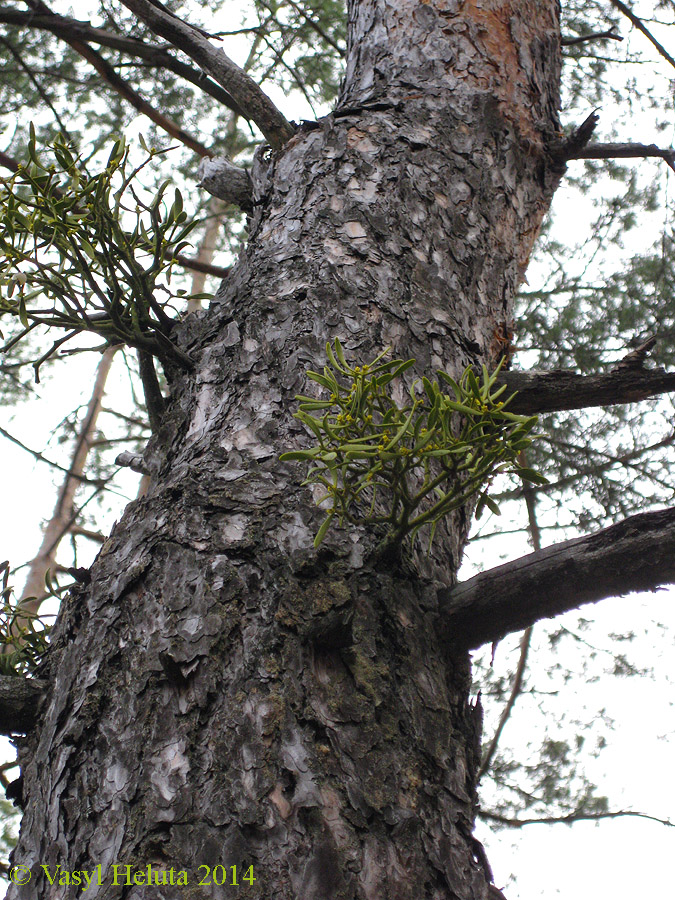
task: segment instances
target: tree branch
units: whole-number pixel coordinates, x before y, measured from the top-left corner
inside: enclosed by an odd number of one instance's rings
[[[562,141],[556,141],[551,148],[553,157],[560,163],[566,163],[570,158],[575,158],[575,154],[585,148],[590,140],[599,120],[598,114],[594,111],[567,137],[563,137]]]
[[[87,43],[73,38],[72,34],[62,33],[58,36],[80,55],[90,63],[108,85],[135,108],[139,112],[147,117],[172,137],[182,142],[201,157],[210,155],[210,151],[200,142],[195,139],[169,118],[156,110],[133,88],[119,75],[111,64]],[[29,0],[29,4],[35,12],[44,16],[51,16],[51,11],[44,0]]]
[[[105,487],[107,481],[103,479],[90,479],[83,475],[74,473],[70,470],[47,458],[38,451],[32,449],[23,443],[17,438],[0,426],[0,435],[12,442],[31,455],[37,460],[46,464],[78,480],[79,482],[93,485],[97,487]]]
[[[442,589],[438,592],[440,623],[447,639],[454,648],[474,649],[486,643],[500,640],[508,634],[528,627],[542,618],[556,616],[587,603],[631,592],[653,590],[664,584],[675,582],[675,508],[631,516],[617,524],[590,535],[557,544],[482,573],[451,589]]]
[[[675,171],[675,148],[659,148],[656,144],[618,143],[593,143],[567,155],[567,160],[578,159],[603,159],[626,158],[661,158]]]
[[[478,814],[479,818],[500,823],[511,828],[519,828],[532,824],[570,824],[577,821],[589,820],[594,821],[623,817],[634,817],[641,818],[671,827],[675,827],[675,822],[632,810],[627,810],[600,812],[574,812],[559,816],[536,817],[517,819],[479,809]]]
[[[15,10],[0,10],[0,23],[34,28],[47,31],[60,38],[71,38],[117,50],[127,55],[144,60],[154,67],[166,69],[191,83],[238,115],[245,115],[229,93],[220,86],[206,77],[203,72],[175,58],[162,47],[100,29],[93,26],[89,23],[50,12],[36,15],[32,13]]]
[[[620,0],[610,0],[613,6],[623,13],[640,32],[644,34],[663,58],[667,60],[671,66],[675,67],[675,60],[655,37],[651,33],[646,27],[640,18],[634,14],[627,5]]]
[[[658,394],[675,391],[675,372],[668,373],[661,369],[648,370],[617,367],[614,371],[599,375],[584,376],[568,370],[555,370],[547,372],[532,372],[509,371],[499,374],[498,383],[507,385],[507,393],[514,391],[518,392],[508,407],[509,411],[521,414],[535,414],[556,411],[639,402]]]
[[[184,268],[214,276],[224,278],[228,276],[231,270],[229,267],[223,267],[208,263],[205,263],[197,259],[191,257],[187,257],[182,254],[177,254],[175,258],[178,264]]]
[[[63,35],[62,39],[93,66],[107,84],[135,108],[139,112],[146,116],[172,137],[182,142],[201,157],[209,156],[210,152],[207,147],[191,136],[172,120],[156,110],[146,101],[122,78],[118,75],[113,66],[104,59],[101,54],[86,43]],[[42,0],[35,0],[33,7],[44,14],[49,14],[50,10]]]
[[[279,148],[293,135],[294,129],[258,85],[219,48],[214,47],[207,38],[191,26],[156,6],[149,0],[122,0],[123,4],[148,25],[151,30],[164,38],[196,62],[202,70],[220,84],[233,96],[245,115],[254,120],[273,148]]]
[[[166,402],[160,387],[152,355],[143,350],[138,349],[137,354],[139,365],[139,373],[141,380],[144,394],[146,410],[151,429],[154,434],[158,433],[161,427],[166,407]]]
[[[0,676],[0,734],[7,735],[15,733],[27,733],[34,725],[38,716],[40,702],[48,686],[48,682],[36,679],[28,679],[17,676]]]
[[[15,159],[4,152],[0,150],[0,165],[16,173],[19,169],[19,163]]]
[[[236,203],[242,210],[250,213],[253,209],[253,188],[249,173],[246,169],[234,164],[224,157],[212,159],[206,159],[201,161],[198,172],[200,179],[198,184],[212,195],[222,200],[228,204]]]
[[[574,38],[561,38],[561,46],[572,46],[592,41],[599,40],[610,39],[619,41],[623,41],[623,37],[616,33],[615,29],[612,28],[602,32],[596,32]]]
[[[28,612],[29,616],[38,612],[43,598],[48,570],[56,564],[56,553],[62,539],[71,529],[77,489],[84,478],[86,463],[93,446],[93,436],[101,409],[106,384],[118,347],[110,347],[102,355],[97,365],[94,383],[84,419],[78,426],[67,475],[60,486],[52,515],[43,525],[41,542],[37,554],[30,563],[25,583],[20,598],[23,612]],[[19,631],[30,625],[30,619],[19,615],[14,624]]]
[[[21,69],[25,72],[44,103],[51,111],[58,126],[63,134],[68,136],[68,131],[63,122],[58,111],[52,102],[48,94],[44,89],[30,66],[25,63],[21,55],[12,45],[8,40],[0,36],[0,42],[13,57]]]
[[[103,544],[107,536],[100,532],[93,531],[78,525],[74,525],[71,529],[71,533],[74,535],[81,536],[91,541],[99,544]]]

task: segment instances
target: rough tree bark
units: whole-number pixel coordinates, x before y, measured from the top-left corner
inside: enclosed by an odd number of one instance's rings
[[[557,135],[560,42],[557,0],[361,0],[350,3],[347,71],[337,111],[316,123],[304,124],[279,152],[259,155],[254,174],[256,202],[248,248],[207,313],[191,315],[181,327],[182,344],[198,362],[194,376],[175,376],[167,421],[147,453],[154,474],[148,495],[130,505],[92,568],[92,579],[63,604],[47,674],[53,684],[41,720],[22,745],[25,814],[14,862],[32,867],[31,883],[10,889],[9,898],[80,896],[81,886],[51,887],[41,865],[70,871],[102,867],[103,883],[88,888],[89,898],[233,897],[233,887],[196,886],[200,865],[253,866],[256,882],[236,889],[249,898],[288,900],[415,898],[486,900],[489,886],[472,834],[480,740],[480,708],[471,702],[468,653],[448,650],[437,628],[437,589],[453,585],[466,536],[468,512],[459,512],[436,539],[433,553],[384,562],[372,554],[378,537],[364,530],[332,531],[318,553],[311,544],[320,519],[297,466],[279,463],[279,454],[304,440],[291,415],[293,395],[306,388],[304,371],[322,364],[325,342],[338,335],[352,360],[366,361],[388,344],[401,358],[416,357],[415,375],[441,367],[458,376],[468,363],[495,363],[510,328],[514,293],[561,172],[547,151]],[[190,887],[114,886],[110,872],[111,864],[188,872]]]

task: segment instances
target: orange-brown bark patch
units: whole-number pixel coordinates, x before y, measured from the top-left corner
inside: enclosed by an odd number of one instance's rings
[[[557,22],[552,11],[553,4],[539,0],[466,0],[457,18],[468,25],[467,37],[477,53],[467,70],[467,74],[475,79],[482,89],[491,91],[498,99],[504,116],[515,125],[522,136],[537,146],[542,146],[542,136],[537,121],[537,108],[538,92],[533,82],[533,72],[528,64],[534,65],[534,57],[537,51],[536,39],[540,39],[542,34],[557,32]],[[517,40],[513,33],[512,22],[518,22],[520,34]]]

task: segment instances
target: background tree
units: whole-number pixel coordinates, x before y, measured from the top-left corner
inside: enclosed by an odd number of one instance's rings
[[[619,515],[625,515],[638,508],[643,508],[645,487],[640,482],[632,482],[639,490],[634,490],[632,502],[630,493],[618,487],[612,473],[617,467],[629,465],[640,466],[640,471],[644,478],[644,483],[652,492],[652,500],[657,501],[665,499],[669,490],[667,480],[659,475],[656,467],[663,465],[664,456],[659,457],[653,452],[665,450],[669,443],[669,436],[660,436],[655,440],[647,441],[647,446],[652,445],[652,454],[648,457],[644,445],[644,431],[638,431],[637,422],[627,422],[628,428],[622,432],[617,428],[616,413],[605,414],[603,419],[580,418],[577,413],[573,418],[556,426],[555,422],[547,427],[553,438],[551,458],[548,462],[547,473],[552,470],[553,461],[561,468],[560,477],[552,480],[557,491],[551,488],[545,488],[545,495],[552,498],[559,508],[571,509],[563,491],[565,487],[575,486],[578,491],[579,479],[577,472],[581,469],[581,476],[591,482],[595,491],[593,495],[597,502],[594,518],[599,521],[603,515],[607,521]],[[531,316],[533,323],[531,333],[538,335],[539,344],[529,344],[533,350],[538,346],[542,348],[541,353],[542,363],[547,367],[554,366],[558,360],[568,366],[573,362],[577,371],[597,371],[598,366],[602,361],[602,352],[611,363],[613,350],[615,362],[619,360],[626,354],[626,344],[635,338],[635,344],[640,345],[653,331],[654,314],[658,312],[659,328],[668,317],[668,298],[663,298],[664,302],[659,304],[659,299],[653,300],[651,320],[642,302],[646,287],[648,295],[652,283],[648,280],[659,267],[652,254],[650,265],[650,256],[645,253],[644,264],[637,258],[630,275],[621,278],[631,278],[634,292],[635,310],[628,312],[622,302],[621,309],[625,324],[623,334],[616,334],[614,310],[619,310],[618,301],[622,281],[618,278],[613,296],[611,290],[606,292],[608,303],[613,301],[617,306],[604,308],[598,316],[597,291],[593,295],[593,300],[586,299],[590,293],[578,274],[572,273],[572,280],[565,276],[562,269],[551,268],[552,274],[550,278],[564,279],[555,284],[553,295],[561,297],[561,309],[571,310],[569,322],[577,322],[584,316],[597,330],[593,331],[596,347],[595,351],[586,344],[581,350],[570,338],[567,350],[561,338],[562,330],[556,334],[554,328],[560,327],[559,319],[562,315],[556,317],[555,299],[551,300],[551,290],[547,289],[545,305],[539,300],[531,299],[524,320],[527,324],[527,315]],[[619,225],[622,231],[631,223],[625,211],[624,201],[645,204],[644,194],[638,191],[637,183],[632,185],[625,198],[613,202],[609,211],[603,214],[600,235],[607,244],[607,234],[618,233]],[[590,4],[582,4],[583,9],[573,10],[570,6],[566,10],[571,34],[577,36],[567,39],[572,40],[589,34],[593,29],[587,26],[593,14],[604,11],[600,6],[594,7]],[[576,64],[570,68],[570,101],[567,108],[572,111],[579,94],[580,75],[588,58],[587,51],[588,43],[570,44],[570,52],[578,54]],[[497,322],[492,334],[489,334],[492,357],[509,348],[511,323],[505,320]],[[586,146],[576,148],[577,152],[603,154],[631,152],[635,154],[646,153],[646,148],[633,145],[626,150],[626,147],[609,149],[605,146],[593,151]],[[587,528],[590,524],[587,512],[588,502],[585,509],[571,510],[570,521],[566,523],[571,528],[580,527]],[[634,398],[636,387],[632,385],[630,394],[621,394],[622,381],[618,376],[613,383],[609,382],[610,398],[619,401],[627,397]],[[626,453],[621,446],[620,452],[611,447],[598,450],[604,440],[619,442],[630,434],[635,438],[635,442]],[[410,349],[406,339],[399,338],[396,347],[403,346],[406,353],[413,353],[420,358],[420,362],[429,356],[429,348],[419,354],[414,346]],[[600,75],[604,61],[596,55],[589,63],[595,67],[590,74]],[[663,336],[659,330],[659,352],[668,353],[667,343],[668,329]],[[668,251],[662,251],[660,256],[661,264],[661,273],[658,278],[663,279],[663,271],[668,269]],[[588,434],[592,424],[594,434],[593,451],[585,451],[579,450],[588,445]],[[521,345],[521,333],[525,338],[523,350],[527,347],[527,333],[521,326],[519,319],[517,345]],[[462,539],[458,532],[454,537],[452,546],[455,551],[455,559],[459,555],[458,546]],[[464,348],[463,356],[481,355],[476,348]],[[548,247],[553,255],[561,252],[559,247],[552,241]],[[434,346],[431,352],[442,359],[447,350],[439,350]],[[409,280],[413,285],[417,284],[421,276],[413,269],[413,277]],[[508,279],[510,286],[507,292],[509,296],[515,283],[515,275],[510,275]],[[639,372],[633,376],[642,384],[645,379],[644,373]],[[422,149],[416,147],[415,139],[405,138],[415,151]],[[576,429],[580,432],[583,427],[584,434],[578,434],[578,440],[574,441],[572,429]],[[368,237],[359,235],[352,236],[354,240],[363,240],[368,245]],[[491,20],[487,31],[498,27],[498,23]],[[376,110],[367,113],[376,117],[386,110]],[[367,339],[362,349],[366,356],[370,345]],[[584,82],[585,90],[589,90],[589,85],[599,81],[590,82],[587,77]],[[571,388],[578,397],[579,385],[575,383]],[[246,448],[234,446],[235,456]],[[585,465],[579,465],[579,459],[586,453]],[[329,256],[327,264],[335,266],[337,262]],[[461,363],[458,358],[454,363],[455,368],[450,370],[455,371]],[[295,375],[296,379],[300,375],[302,366],[298,366]],[[606,392],[600,397],[605,403],[609,399]],[[370,336],[373,346],[378,345],[375,336]],[[368,259],[364,247],[358,252]],[[582,21],[580,17],[582,12],[590,17]],[[574,148],[568,145],[565,152],[570,154]],[[351,125],[348,114],[344,116],[347,125]],[[352,227],[356,229],[360,222],[358,217]],[[657,200],[653,196],[649,201],[653,206]],[[619,170],[613,171],[621,177],[625,177]],[[664,569],[660,574],[666,578],[668,574]],[[584,55],[579,51],[579,47],[585,47]],[[605,43],[611,41],[612,37],[605,37]],[[458,198],[457,202],[461,209],[462,199]],[[240,329],[241,325],[237,319],[235,326]],[[607,309],[612,309],[612,315],[607,315]],[[583,808],[577,808],[576,812],[583,813]],[[560,354],[554,362],[554,353]],[[414,318],[411,326],[414,335]],[[476,185],[471,185],[472,190],[477,190]],[[571,327],[566,334],[573,334]],[[357,315],[352,321],[360,321]],[[369,266],[364,262],[366,273]],[[583,258],[579,252],[576,258]],[[598,455],[602,461],[598,465]],[[317,641],[309,641],[313,646]],[[432,288],[427,286],[429,291],[433,293]],[[603,21],[599,15],[597,21]],[[345,107],[345,98],[341,108]],[[323,286],[323,281],[319,277],[319,281]],[[636,367],[639,371],[639,359]],[[663,384],[658,390],[664,390]],[[554,405],[547,408],[559,408]],[[357,660],[360,666],[363,661]],[[576,521],[572,516],[576,513]],[[543,389],[539,386],[538,393]],[[642,272],[642,277],[636,274]],[[609,328],[614,329],[609,334]],[[343,280],[347,277],[340,275]],[[166,113],[164,106],[162,112]],[[496,635],[488,635],[492,638]]]

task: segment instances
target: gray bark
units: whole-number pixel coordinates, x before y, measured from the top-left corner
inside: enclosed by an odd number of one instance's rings
[[[8,735],[27,732],[34,726],[39,714],[40,706],[48,686],[45,680],[30,679],[14,676],[0,676],[0,734]]]
[[[290,414],[306,368],[321,365],[326,341],[338,336],[352,359],[365,362],[386,345],[418,362],[410,377],[441,367],[458,376],[469,363],[494,364],[533,241],[561,173],[546,151],[557,122],[560,41],[555,0],[476,3],[351,2],[347,73],[337,111],[302,128],[278,153],[258,156],[253,172],[255,205],[248,247],[209,310],[189,317],[179,326],[183,349],[198,361],[194,373],[172,373],[172,399],[162,428],[145,457],[154,469],[149,493],[129,507],[93,566],[91,583],[63,605],[48,671],[53,687],[43,720],[23,746],[26,812],[14,861],[33,867],[31,884],[10,890],[10,899],[54,895],[39,864],[88,870],[101,863],[104,883],[87,889],[89,898],[184,897],[185,888],[115,887],[105,875],[113,863],[186,870],[192,882],[187,896],[232,897],[232,887],[196,887],[199,865],[253,866],[256,879],[246,897],[285,900],[487,897],[486,871],[477,860],[473,828],[481,709],[469,701],[470,671],[466,651],[447,652],[437,626],[437,589],[454,584],[471,511],[459,511],[437,536],[433,555],[410,553],[385,562],[373,553],[380,537],[363,529],[334,530],[317,552],[311,542],[321,519],[297,465],[280,463],[278,454],[306,440]],[[81,896],[72,885],[57,896]]]
[[[499,383],[507,385],[507,393],[518,392],[507,408],[514,413],[535,414],[549,412],[639,402],[657,394],[675,391],[675,373],[659,369],[625,368],[603,374],[584,376],[569,370],[538,371],[522,372],[518,371],[506,372],[499,378]]]
[[[250,178],[247,170],[235,165],[225,158],[204,159],[199,166],[200,186],[206,190],[212,195],[228,203],[236,204],[243,210],[248,212],[252,211],[252,188]]]

